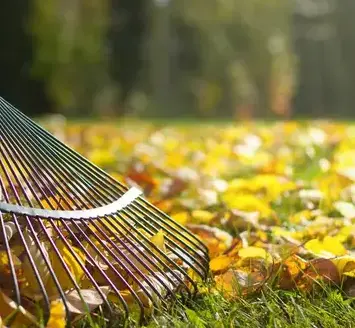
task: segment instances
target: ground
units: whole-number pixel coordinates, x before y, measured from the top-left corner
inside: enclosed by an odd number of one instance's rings
[[[202,238],[209,248],[211,276],[208,283],[201,283],[197,298],[184,305],[177,304],[170,313],[155,314],[145,323],[148,327],[355,327],[355,207],[353,203],[355,195],[355,130],[352,125],[324,121],[259,123],[180,123],[123,121],[119,123],[64,122],[48,123],[48,128],[85,156],[121,181],[140,186],[145,192],[146,198]],[[115,327],[100,320],[100,326]],[[79,324],[83,327],[89,326],[88,320]]]

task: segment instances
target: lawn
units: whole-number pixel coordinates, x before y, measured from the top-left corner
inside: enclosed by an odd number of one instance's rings
[[[242,123],[213,122],[180,124],[157,122],[151,123],[127,120],[120,123],[64,122],[47,123],[47,128],[86,157],[125,184],[138,186],[144,190],[146,199],[168,214],[175,220],[189,229],[205,242],[210,254],[210,276],[207,282],[199,281],[199,292],[194,299],[184,303],[176,302],[169,311],[155,311],[144,323],[148,327],[355,327],[355,128],[349,124],[321,121],[306,122]],[[121,321],[105,321],[103,312],[94,322],[84,319],[78,323],[78,327],[122,327]]]

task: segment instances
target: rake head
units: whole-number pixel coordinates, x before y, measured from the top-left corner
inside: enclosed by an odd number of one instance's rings
[[[123,319],[127,318],[131,311],[138,311],[140,320],[144,319],[144,314],[154,308],[166,306],[179,295],[183,298],[193,296],[197,288],[195,277],[206,278],[208,270],[207,248],[192,234],[143,198],[140,190],[133,188],[129,189],[59,141],[0,97],[0,317],[10,317],[16,321],[18,317],[27,325],[34,320],[33,315],[37,308],[46,319],[50,310],[52,300],[59,300],[63,303],[68,320],[72,320],[100,305],[104,306],[109,314],[111,310],[122,311]]]

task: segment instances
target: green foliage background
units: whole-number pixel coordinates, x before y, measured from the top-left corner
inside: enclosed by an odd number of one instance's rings
[[[338,36],[323,43],[314,41],[311,45],[302,45],[304,56],[318,58],[315,63],[303,69],[306,59],[298,57],[295,29],[300,20],[295,15],[295,4],[314,3],[312,0],[289,1],[275,0],[264,1],[260,0],[239,1],[231,0],[102,0],[31,0],[27,8],[22,10],[22,22],[13,23],[25,30],[26,37],[12,29],[11,36],[20,43],[26,40],[30,45],[11,73],[43,85],[42,92],[50,104],[46,110],[75,115],[102,114],[122,114],[177,117],[196,116],[203,117],[289,116],[292,110],[303,115],[311,112],[317,116],[337,112],[348,115],[355,100],[352,85],[355,79],[353,60],[355,49],[354,32],[352,16],[355,11],[354,1],[323,0],[317,3],[334,3],[338,6],[331,16],[320,17],[319,21],[336,26]],[[318,105],[317,99],[304,95],[297,106],[293,106],[293,98],[307,81],[311,81],[313,76],[327,76],[332,90],[332,76],[339,76],[337,82],[338,94],[334,96],[345,100],[341,103],[334,101],[331,106]],[[324,49],[332,49],[337,52],[326,64],[319,64]],[[3,82],[5,92],[15,104],[22,91],[18,90],[17,98]],[[12,17],[16,15],[15,2],[22,2],[19,0],[3,5],[5,13],[14,6]],[[328,93],[311,87],[309,93],[316,94]],[[24,59],[28,61],[29,70],[24,73],[22,66]],[[6,69],[8,58],[3,58],[0,63]],[[27,104],[24,109],[30,113],[36,112]],[[309,110],[307,101],[319,109]],[[14,52],[10,45],[9,54]]]

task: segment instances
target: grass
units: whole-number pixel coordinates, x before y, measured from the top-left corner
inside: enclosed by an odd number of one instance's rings
[[[325,286],[312,294],[307,295],[294,291],[290,292],[273,290],[265,286],[264,290],[259,294],[246,299],[228,300],[219,294],[209,294],[202,296],[186,305],[176,304],[170,312],[154,315],[143,328],[158,328],[162,327],[171,328],[204,328],[211,327],[216,328],[239,327],[264,328],[285,328],[289,327],[300,328],[314,328],[355,327],[355,299],[345,298],[340,290]],[[97,327],[109,328],[130,327],[138,326],[131,321],[124,324],[117,321],[107,324],[101,319],[96,320]],[[79,328],[86,328],[93,327],[86,319],[79,324]]]

